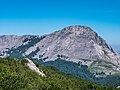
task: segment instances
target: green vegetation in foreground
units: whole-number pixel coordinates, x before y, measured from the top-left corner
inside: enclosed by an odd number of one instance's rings
[[[57,69],[50,67],[43,67],[39,65],[37,65],[41,71],[42,69],[46,75],[46,77],[43,77],[39,75],[35,72],[29,69],[25,64],[25,59],[17,60],[19,59],[7,58],[3,58],[5,59],[0,58],[0,90],[117,90],[119,89],[114,89],[110,87],[106,87],[100,86],[90,82],[74,77],[70,75],[65,74],[61,72]]]

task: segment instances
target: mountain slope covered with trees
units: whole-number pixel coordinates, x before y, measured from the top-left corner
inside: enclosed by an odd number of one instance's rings
[[[86,81],[61,72],[59,70],[52,67],[44,67],[40,65],[37,64],[37,67],[41,70],[46,74],[46,77],[43,77],[39,75],[35,72],[28,68],[25,63],[26,63],[26,60],[24,59],[19,59],[21,60],[10,58],[0,58],[0,90],[117,90],[119,89],[114,89],[110,87],[104,87],[91,82]]]

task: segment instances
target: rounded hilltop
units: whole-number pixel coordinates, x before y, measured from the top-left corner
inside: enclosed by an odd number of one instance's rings
[[[91,28],[87,26],[77,25],[72,25],[74,26],[70,26],[63,28],[63,29],[58,31],[58,32],[65,33],[69,33],[77,35],[86,34],[86,35],[91,34],[97,36],[98,36],[96,32],[94,32]]]

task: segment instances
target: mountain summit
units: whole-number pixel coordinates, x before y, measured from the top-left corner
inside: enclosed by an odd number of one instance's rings
[[[20,58],[23,57],[38,59],[42,60],[45,62],[49,61],[53,61],[57,59],[57,58],[61,58],[67,61],[70,61],[83,64],[86,65],[91,68],[91,72],[92,71],[96,70],[96,65],[98,69],[99,67],[98,71],[100,70],[105,71],[108,73],[113,72],[111,73],[119,72],[120,56],[120,55],[111,48],[112,47],[108,45],[104,39],[103,39],[95,32],[89,27],[83,26],[78,26],[70,26],[63,29],[47,35],[41,36],[26,35],[22,36],[16,36],[12,35],[6,36],[7,35],[1,36],[0,37],[0,53],[1,57],[5,57],[7,56]],[[113,67],[111,68],[113,69],[107,69],[105,68],[109,66]]]

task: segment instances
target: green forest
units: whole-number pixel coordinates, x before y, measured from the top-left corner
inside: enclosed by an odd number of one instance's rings
[[[36,66],[46,74],[46,77],[43,77],[39,75],[35,72],[28,68],[25,63],[26,63],[26,60],[24,59],[5,58],[4,58],[0,58],[0,90],[120,90],[111,87],[107,87],[101,86],[91,82],[87,81],[84,80],[65,73],[61,72],[57,69],[49,66],[42,66],[38,64]]]

